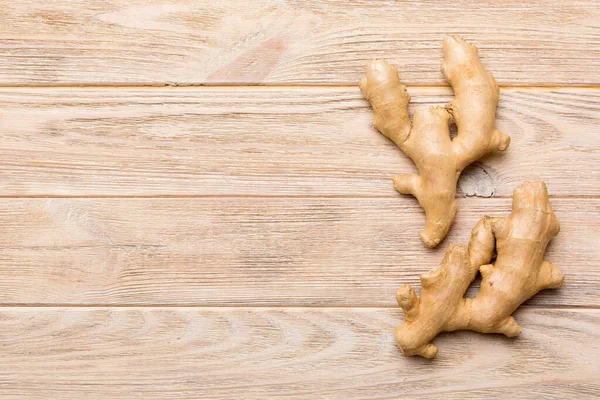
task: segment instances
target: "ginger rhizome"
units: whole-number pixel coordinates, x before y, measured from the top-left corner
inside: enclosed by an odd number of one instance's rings
[[[405,323],[394,331],[399,346],[406,355],[418,355],[428,358],[435,357],[438,348],[430,342],[437,334],[444,331],[469,330],[485,333],[499,333],[511,337],[519,335],[522,329],[511,315],[519,305],[543,289],[558,288],[563,284],[563,274],[559,268],[544,258],[546,247],[550,240],[558,234],[560,229],[559,223],[550,205],[546,185],[542,182],[521,184],[514,192],[511,216],[507,218],[484,217],[473,229],[468,246],[460,245],[450,246],[440,266],[421,276],[422,289],[420,299],[409,285],[401,286],[397,294],[397,302],[405,313]],[[482,277],[480,289],[475,298],[464,298],[464,294],[479,271]],[[496,252],[495,264],[489,264]]]
[[[420,108],[415,111],[412,125],[409,117],[408,106],[411,98],[399,79],[397,69],[383,60],[374,60],[367,66],[366,71],[360,82],[360,89],[373,108],[373,124],[380,132],[394,142],[416,165],[418,174],[396,176],[393,181],[396,189],[401,193],[415,196],[426,213],[426,225],[420,236],[426,245],[433,248],[439,244],[447,234],[457,212],[456,189],[458,178],[465,167],[494,150],[506,150],[510,142],[510,137],[495,129],[495,118],[499,95],[499,89],[492,75],[484,69],[479,59],[476,47],[455,36],[447,36],[443,45],[444,61],[441,72],[456,94],[454,100],[444,107],[430,107]],[[458,133],[453,140],[450,136],[449,125],[450,117],[454,118]]]

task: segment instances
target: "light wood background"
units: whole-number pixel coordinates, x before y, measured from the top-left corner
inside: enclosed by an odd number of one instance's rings
[[[600,7],[595,0],[560,2],[521,0],[508,1],[146,0],[0,0],[0,393],[1,399],[216,399],[265,398],[464,399],[468,398],[595,399],[600,397]],[[435,361],[403,357],[393,341],[393,330],[403,319],[393,297],[400,283],[418,284],[418,275],[439,263],[449,243],[465,243],[472,227],[482,215],[507,215],[514,187],[526,180],[545,180],[562,229],[549,248],[547,258],[564,269],[565,288],[541,293],[515,313],[524,333],[517,339],[463,332],[440,335],[435,341],[441,350]],[[502,87],[497,126],[513,138],[508,153],[486,157],[469,168],[459,182],[460,212],[447,240],[432,252],[417,237],[425,218],[415,199],[395,193],[391,177],[414,170],[410,161],[371,127],[371,112],[356,85],[367,60],[383,56],[397,65],[416,105],[445,103],[453,96],[440,74],[442,37],[456,33],[478,45],[482,59]]]

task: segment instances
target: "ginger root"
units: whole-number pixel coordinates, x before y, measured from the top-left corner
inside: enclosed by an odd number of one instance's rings
[[[531,183],[526,182],[514,190],[511,216],[507,218],[484,217],[474,228],[468,245],[450,246],[440,266],[421,276],[422,290],[420,299],[409,285],[401,286],[397,294],[397,302],[405,313],[405,323],[395,330],[395,337],[404,354],[409,356],[416,355],[431,358],[437,354],[437,347],[430,342],[437,334],[444,331],[469,330],[485,333],[499,333],[511,337],[519,335],[522,329],[511,315],[519,305],[543,289],[558,288],[563,284],[563,274],[559,268],[543,258],[548,242],[559,233],[560,225],[550,205],[546,185],[542,182]],[[479,271],[482,277],[480,290],[474,298],[462,298]],[[495,247],[497,255],[494,265],[490,265]]]
[[[484,69],[479,59],[476,47],[456,36],[447,36],[443,43],[444,61],[441,71],[455,92],[455,99],[444,107],[430,107],[416,109],[411,127],[408,109],[410,98],[405,87],[399,80],[397,68],[382,60],[374,60],[368,65],[359,85],[364,96],[370,103],[374,111],[373,124],[379,131],[394,142],[416,165],[419,175],[399,175],[394,178],[394,186],[401,193],[415,196],[426,213],[426,226],[420,235],[425,244],[432,248],[438,245],[447,234],[457,212],[456,187],[459,176],[465,167],[494,150],[507,150],[511,138],[495,129],[495,116],[499,95],[499,89],[492,75]],[[458,130],[457,138],[451,139],[448,124],[452,115]]]

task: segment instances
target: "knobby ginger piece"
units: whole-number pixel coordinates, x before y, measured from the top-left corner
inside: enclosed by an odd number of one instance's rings
[[[507,218],[484,217],[474,228],[468,245],[450,246],[440,266],[421,276],[422,289],[420,299],[409,285],[402,285],[397,294],[397,302],[405,313],[405,323],[394,331],[396,339],[405,356],[419,355],[428,358],[435,357],[438,348],[430,342],[437,334],[444,331],[469,330],[485,333],[499,333],[511,337],[519,335],[522,329],[511,315],[518,306],[541,290],[561,287],[563,283],[563,274],[559,268],[544,258],[546,247],[550,240],[558,234],[560,229],[559,223],[550,205],[546,185],[542,182],[526,182],[514,190],[511,216]],[[480,290],[474,298],[464,298],[464,294],[479,271],[482,277]],[[494,265],[490,264],[495,248],[497,255]]]
[[[444,61],[441,71],[455,92],[455,99],[444,107],[425,107],[416,109],[411,127],[408,109],[410,98],[405,87],[399,80],[397,68],[382,60],[374,60],[368,64],[359,86],[364,96],[370,103],[374,111],[373,122],[375,127],[398,146],[415,163],[419,173],[411,175],[399,175],[394,178],[394,186],[401,193],[415,196],[426,213],[426,225],[420,236],[426,245],[433,248],[445,238],[455,218],[457,211],[456,190],[458,178],[465,167],[494,150],[507,150],[511,138],[495,129],[495,117],[499,94],[499,89],[492,75],[484,69],[479,59],[476,47],[456,36],[447,36],[443,45]],[[450,139],[449,124],[451,115],[459,131],[455,139]]]

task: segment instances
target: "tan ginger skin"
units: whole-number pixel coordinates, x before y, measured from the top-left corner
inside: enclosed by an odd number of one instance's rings
[[[456,186],[459,177],[465,167],[494,150],[507,150],[511,138],[495,129],[495,116],[499,95],[499,89],[492,75],[484,69],[479,59],[476,47],[456,36],[447,36],[443,43],[444,61],[441,71],[455,92],[455,99],[445,107],[426,107],[416,109],[411,127],[408,109],[410,98],[405,87],[399,80],[397,68],[383,60],[373,60],[366,68],[366,72],[360,82],[360,89],[373,108],[373,124],[379,131],[394,142],[416,164],[419,174],[399,175],[394,178],[394,186],[401,193],[415,196],[426,213],[426,225],[420,236],[426,245],[433,248],[445,238],[457,213]],[[451,139],[448,124],[452,115],[458,130],[457,138]]]
[[[395,336],[400,347],[406,356],[418,355],[428,358],[434,357],[438,350],[430,341],[439,333],[444,331],[469,330],[485,333],[499,333],[511,337],[521,334],[521,328],[511,315],[519,305],[543,289],[559,288],[563,283],[563,274],[559,268],[543,258],[548,242],[560,232],[559,223],[550,205],[546,186],[543,182],[527,183],[516,188],[513,195],[512,213],[508,218],[496,218],[484,217],[474,228],[468,245],[450,246],[440,266],[421,276],[422,290],[420,299],[409,285],[402,285],[397,294],[397,302],[405,312],[405,323],[395,330]],[[481,287],[475,298],[462,298],[479,270],[482,276]],[[489,264],[494,254],[495,248],[497,255],[494,265]]]

